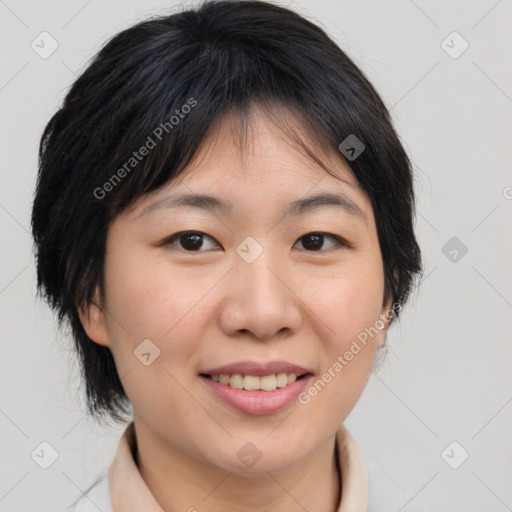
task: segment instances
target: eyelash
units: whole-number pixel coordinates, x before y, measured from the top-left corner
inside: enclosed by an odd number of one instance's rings
[[[320,232],[314,231],[301,236],[298,241],[308,236],[313,235],[319,235],[330,238],[336,240],[338,247],[334,246],[328,250],[334,250],[342,248],[348,248],[353,247],[348,242],[339,236],[324,232]],[[209,238],[214,241],[214,238],[210,236],[205,233],[198,231],[189,230],[176,233],[165,239],[162,244],[168,246],[173,246],[172,242],[177,239],[179,240],[180,237],[186,235],[194,235]],[[183,249],[174,246],[177,249],[187,253],[192,253],[209,252],[208,250],[206,251],[202,250],[194,251]],[[319,250],[317,251],[304,249],[308,252],[313,253],[317,253],[328,252],[325,250]]]

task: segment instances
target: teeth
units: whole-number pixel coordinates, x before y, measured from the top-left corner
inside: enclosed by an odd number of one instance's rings
[[[277,379],[275,375],[270,375],[268,376],[264,376],[259,379],[260,381],[260,388],[261,390],[270,391],[275,390],[277,387]]]
[[[233,374],[230,379],[229,384],[232,387],[239,389],[243,389],[244,382],[244,378],[242,375],[238,374]]]
[[[254,390],[261,389],[260,385],[261,381],[260,377],[247,375],[243,378],[242,386],[240,386],[240,390],[242,387],[246,390]],[[236,376],[237,375],[232,375],[230,385],[234,387],[236,387],[237,386],[233,386],[233,381]]]
[[[280,388],[286,386],[288,383],[288,375],[285,373],[278,373],[276,377],[276,386]]]
[[[239,389],[272,391],[277,388],[281,388],[296,381],[297,379],[297,374],[293,373],[280,373],[261,377],[252,375],[246,375],[244,376],[240,374],[227,375],[223,374],[219,375],[212,375],[211,378],[215,382],[233,387]]]

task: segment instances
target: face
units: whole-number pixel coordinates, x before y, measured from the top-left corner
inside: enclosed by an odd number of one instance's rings
[[[377,349],[386,341],[382,318],[390,305],[383,306],[384,279],[382,261],[371,203],[338,155],[332,154],[329,163],[340,179],[333,178],[295,146],[260,111],[254,111],[252,147],[241,153],[231,135],[230,123],[225,122],[178,180],[138,201],[130,210],[115,219],[108,233],[105,268],[105,297],[102,311],[93,306],[81,317],[89,336],[98,343],[109,346],[136,418],[154,436],[196,461],[237,473],[281,472],[301,462],[332,436],[358,400],[368,380]],[[186,194],[214,196],[224,207],[205,201],[179,205],[173,198]],[[250,469],[244,461],[241,448],[261,454],[261,460]],[[309,202],[312,195],[338,195],[344,200]]]

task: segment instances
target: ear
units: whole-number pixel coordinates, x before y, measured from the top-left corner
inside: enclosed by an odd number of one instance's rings
[[[80,320],[89,338],[100,345],[106,346],[110,346],[105,312],[100,300],[98,287],[96,289],[95,296],[91,304],[84,307],[79,307],[78,312]]]
[[[376,324],[380,332],[377,339],[377,344],[378,348],[382,348],[386,344],[387,331],[389,327],[390,322],[393,317],[395,312],[392,308],[393,304],[390,298],[382,308],[380,314],[379,319]]]

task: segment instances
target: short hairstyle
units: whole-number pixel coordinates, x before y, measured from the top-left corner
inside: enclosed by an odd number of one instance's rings
[[[60,325],[70,325],[85,384],[88,412],[99,421],[104,414],[117,421],[126,421],[121,414],[128,414],[129,404],[109,348],[93,342],[86,334],[78,314],[78,308],[93,303],[96,288],[103,297],[105,248],[109,224],[140,197],[162,187],[178,176],[221,120],[231,113],[247,129],[252,105],[263,106],[277,124],[286,110],[296,117],[315,146],[315,152],[294,131],[291,136],[313,160],[336,177],[317,155],[319,151],[337,151],[371,200],[384,267],[384,303],[391,298],[395,311],[393,322],[414,287],[415,277],[422,274],[421,253],[413,231],[414,198],[412,165],[394,129],[387,108],[365,75],[322,29],[292,10],[264,1],[204,1],[198,7],[146,20],[120,32],[107,42],[72,85],[58,110],[49,121],[40,140],[38,175],[31,218],[36,261],[38,292],[57,314]],[[364,144],[364,151],[356,158],[346,158],[339,146],[351,135]]]

